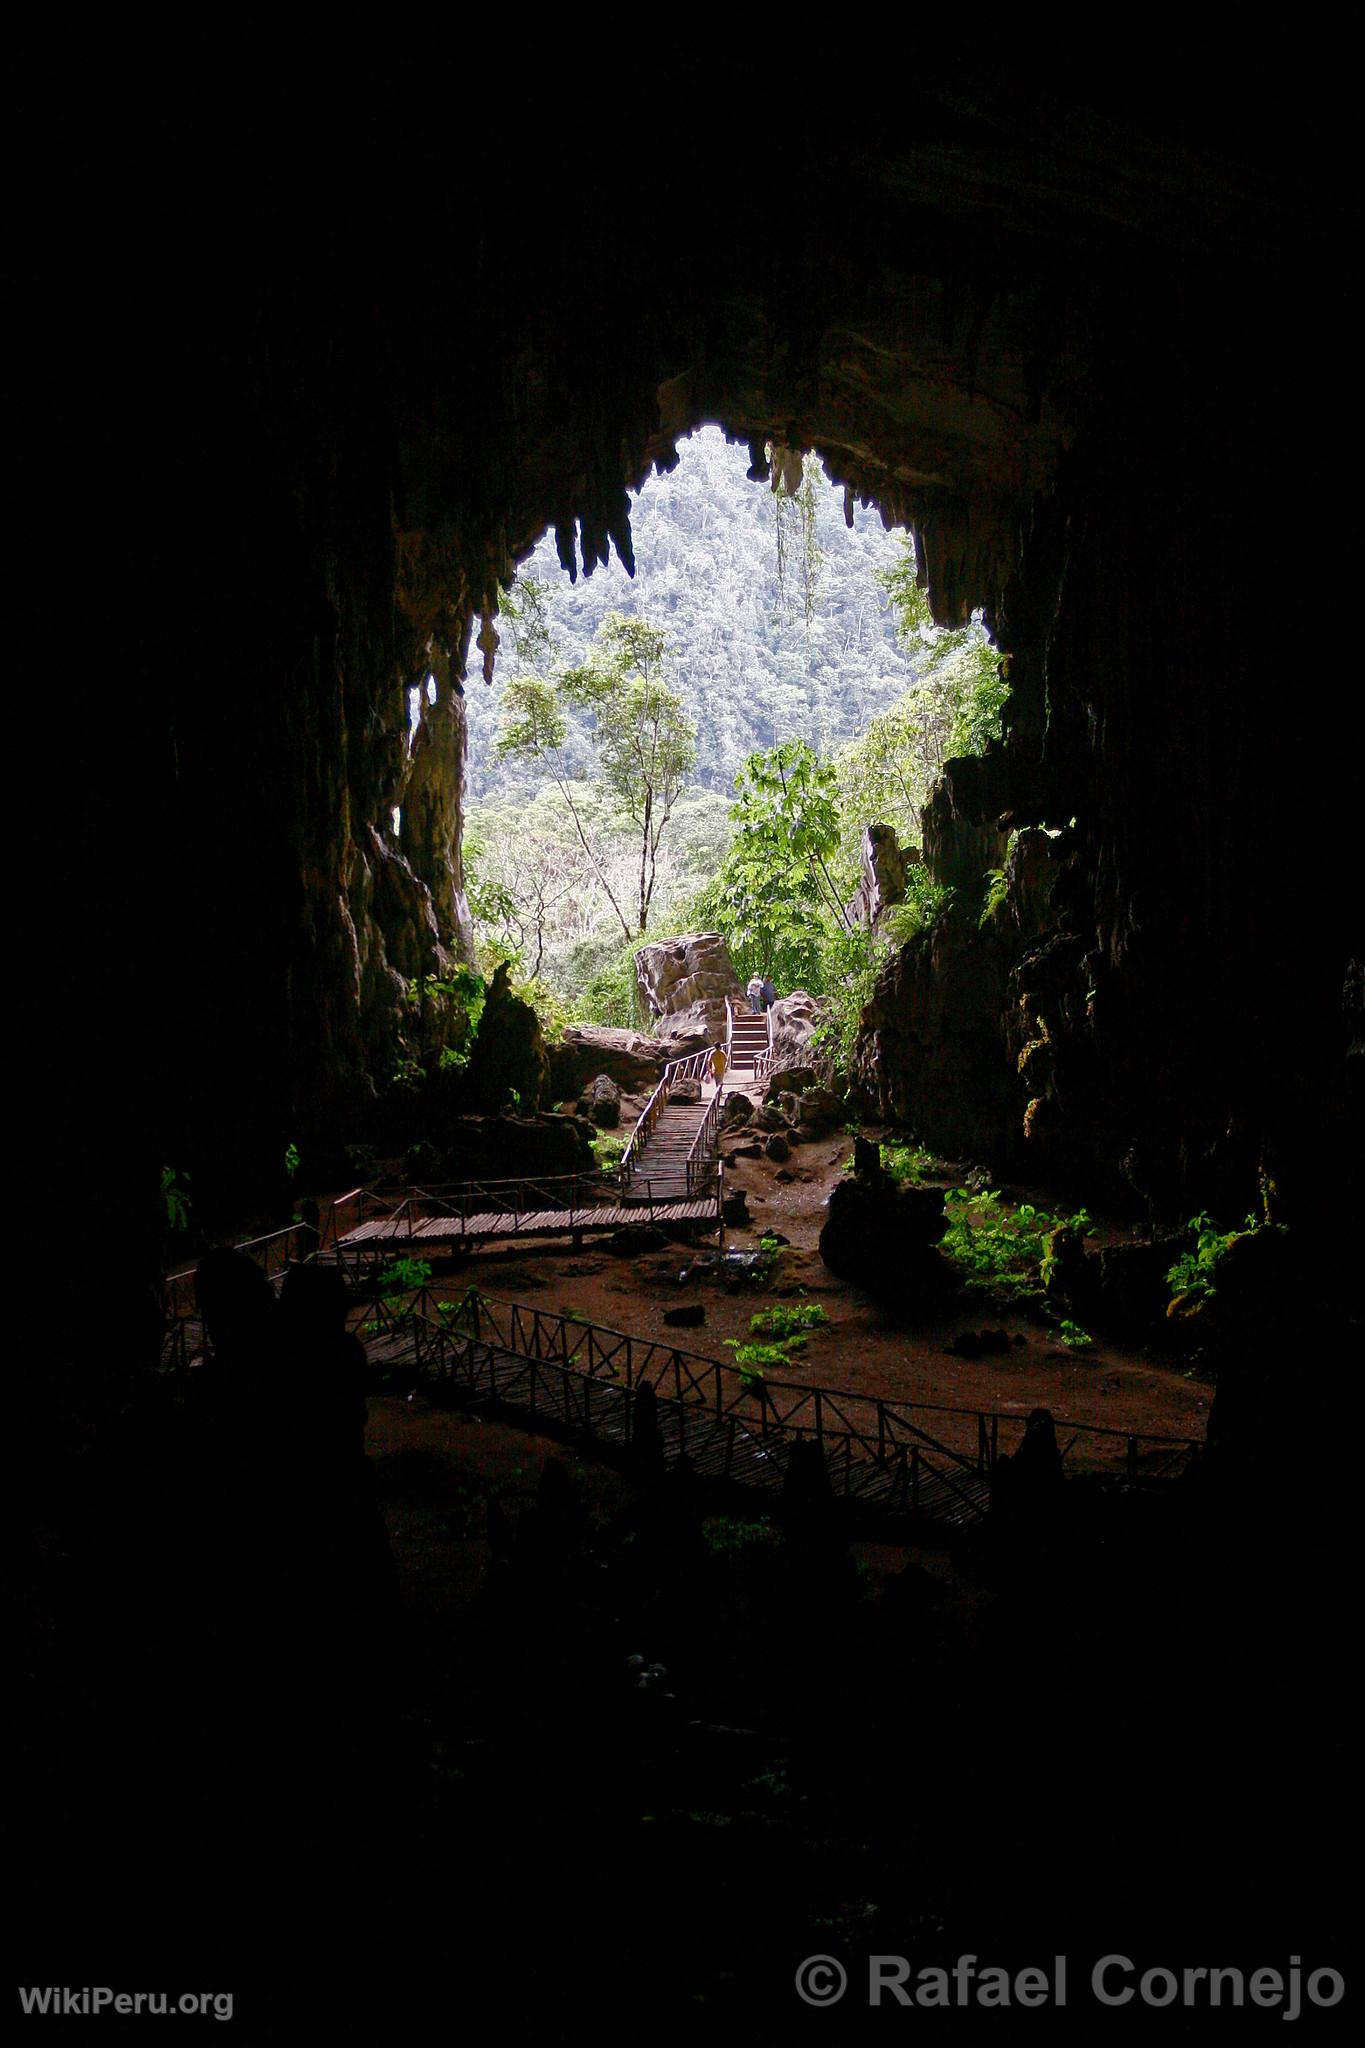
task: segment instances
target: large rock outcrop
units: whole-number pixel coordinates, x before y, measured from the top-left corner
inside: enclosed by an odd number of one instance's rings
[[[1341,1042],[1340,989],[1351,947],[1348,747],[1286,755],[1283,664],[1256,598],[1277,507],[1308,507],[1274,564],[1299,610],[1350,586],[1352,564],[1332,508],[1338,473],[1340,180],[1331,122],[1269,123],[1222,70],[1185,125],[1127,74],[1091,91],[972,66],[860,79],[841,99],[852,141],[792,127],[776,184],[763,122],[679,133],[631,263],[556,216],[524,289],[524,250],[485,226],[535,202],[572,153],[575,191],[621,190],[620,125],[585,117],[564,144],[564,84],[530,57],[517,150],[496,148],[491,101],[460,150],[363,75],[312,77],[243,154],[234,94],[120,107],[120,146],[97,157],[98,121],[53,176],[70,179],[62,264],[124,317],[49,339],[29,410],[61,436],[54,480],[79,463],[89,499],[52,616],[82,592],[104,660],[65,680],[64,713],[82,744],[64,757],[62,858],[93,949],[51,1009],[76,1018],[90,982],[132,992],[99,1052],[69,1048],[91,1099],[72,1124],[127,1101],[128,1141],[152,1181],[164,1157],[191,1168],[203,1203],[283,1196],[286,1145],[358,1118],[402,1049],[405,977],[460,955],[459,776],[466,669],[493,668],[498,592],[548,521],[570,575],[631,554],[629,492],[709,418],[750,447],[756,483],[811,446],[849,492],[914,530],[934,616],[955,623],[982,605],[1011,661],[1006,739],[983,763],[955,768],[925,820],[925,860],[968,904],[1018,828],[1077,826],[1065,976],[1046,933],[1002,948],[983,1121],[1005,1145],[1030,1110],[1056,1161],[1099,1159],[1164,1202],[1241,1189],[1262,1170],[1314,1203],[1354,1105]],[[898,1007],[953,950],[934,938],[886,982],[882,1043],[923,1038],[923,1019]],[[1022,1097],[1014,1022],[1027,996],[1047,1023],[1048,1073]],[[1246,868],[1249,825],[1272,817],[1279,846],[1313,849],[1308,892],[1293,859]],[[918,1116],[943,1072],[870,1078]],[[432,261],[459,223],[480,226],[472,266]],[[33,534],[69,529],[63,486],[25,521]],[[767,74],[733,55],[736,97],[767,103]],[[637,68],[613,80],[608,56],[601,103],[630,104]],[[174,294],[176,348],[167,352],[161,290]],[[143,221],[142,254],[154,292],[129,282]],[[421,687],[421,729],[409,742],[408,691]],[[377,831],[412,881],[373,851]],[[714,1026],[721,989],[697,992]]]
[[[726,1001],[739,1002],[742,992],[723,935],[711,932],[641,947],[635,956],[640,1009],[653,1019],[656,1032],[672,1040],[676,1049],[685,1041],[699,1045],[724,1038],[726,1029]]]
[[[553,1100],[563,1102],[577,1097],[585,1084],[599,1074],[606,1074],[628,1091],[652,1090],[672,1050],[668,1045],[639,1033],[613,1027],[578,1024],[565,1027],[559,1040],[549,1047],[550,1094]]]
[[[815,1041],[817,1031],[829,1008],[827,1000],[802,990],[795,990],[775,1001],[771,1011],[772,1061],[770,1071],[774,1079],[792,1069],[825,1068],[829,1059],[822,1055]]]
[[[905,900],[907,871],[921,859],[918,849],[901,848],[894,827],[883,824],[864,825],[861,838],[859,885],[847,908],[848,914],[864,926],[875,926],[886,909]]]

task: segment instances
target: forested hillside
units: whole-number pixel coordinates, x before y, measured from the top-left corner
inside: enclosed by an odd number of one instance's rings
[[[668,635],[670,683],[684,698],[698,730],[694,782],[726,795],[749,753],[800,737],[826,757],[907,689],[917,670],[898,641],[892,609],[875,576],[899,559],[899,539],[884,530],[877,512],[854,506],[854,527],[845,525],[842,496],[813,461],[808,462],[807,508],[746,479],[748,453],[708,426],[683,443],[676,471],[649,479],[631,507],[637,572],[633,581],[617,561],[571,586],[547,534],[519,572],[518,589],[538,582],[554,647],[540,667],[581,663],[608,611],[646,617]],[[503,691],[520,666],[515,626],[504,620],[497,675],[491,689],[476,678],[467,687],[469,729],[468,794],[474,800],[524,791],[539,779],[527,768],[493,758]],[[584,772],[591,766],[584,721],[570,749]],[[812,516],[817,555],[808,579],[804,524]],[[779,518],[784,559],[779,571]]]
[[[978,752],[997,729],[1007,683],[980,621],[948,633],[932,625],[908,540],[858,508],[848,527],[841,497],[813,458],[791,465],[778,493],[747,480],[747,455],[709,427],[685,444],[677,471],[647,484],[633,510],[637,573],[633,582],[617,564],[571,586],[547,537],[504,598],[496,684],[470,683],[466,872],[481,969],[508,958],[549,1022],[568,1012],[599,1021],[635,1022],[633,951],[644,936],[702,926],[724,930],[736,960],[820,993],[839,992],[850,1030],[878,951],[848,906],[858,880],[862,827],[880,822],[914,845],[928,788],[949,752]],[[936,913],[941,898],[917,871],[901,923]]]

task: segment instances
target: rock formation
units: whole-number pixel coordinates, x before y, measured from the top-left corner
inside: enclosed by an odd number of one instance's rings
[[[863,828],[860,853],[861,875],[859,886],[847,907],[848,915],[865,925],[875,926],[885,909],[905,899],[907,869],[921,860],[918,849],[901,849],[894,828],[883,824],[871,824]]]
[[[712,932],[644,946],[635,955],[638,993],[641,1009],[653,1019],[656,1032],[674,1042],[675,1051],[724,1039],[726,1028],[726,998],[738,1003],[742,993],[723,935]]]
[[[152,1191],[162,1159],[185,1164],[210,1207],[282,1193],[285,1144],[354,1127],[402,1048],[405,978],[461,956],[460,688],[496,659],[498,590],[548,522],[570,575],[631,552],[628,493],[703,419],[750,446],[754,480],[811,446],[849,493],[913,528],[934,616],[955,624],[981,605],[1011,661],[1007,737],[985,760],[953,764],[925,816],[925,863],[959,893],[960,935],[927,934],[887,970],[865,1044],[868,1091],[916,1121],[964,1121],[999,1149],[1037,1144],[1065,1171],[1095,1166],[1157,1207],[1246,1197],[1261,1171],[1312,1205],[1357,1100],[1338,1039],[1350,931],[1347,747],[1319,747],[1310,769],[1286,747],[1283,660],[1256,596],[1268,559],[1300,615],[1351,584],[1352,565],[1335,517],[1342,184],[1330,122],[1267,122],[1222,69],[1173,116],[1170,78],[1106,77],[1102,92],[991,67],[860,76],[840,133],[792,128],[776,183],[763,122],[675,132],[645,237],[583,234],[579,207],[554,216],[534,249],[494,228],[558,189],[620,195],[627,177],[616,119],[565,121],[562,83],[527,57],[518,147],[507,150],[481,106],[460,150],[361,71],[314,80],[243,155],[231,95],[162,103],[144,124],[132,96],[97,180],[71,157],[61,267],[120,317],[49,337],[28,411],[54,424],[50,502],[29,508],[26,531],[74,534],[54,618],[78,588],[91,613],[63,712],[82,744],[63,757],[62,858],[91,943],[52,1010],[81,1015],[80,982],[127,992],[98,1050],[69,1047],[84,1093],[56,1150],[80,1157],[92,1102],[129,1105],[116,1147]],[[1040,925],[1010,833],[1071,832],[1061,896]],[[159,294],[139,291],[95,185],[137,241],[175,164],[170,230],[146,231],[140,253],[176,307],[173,351]],[[1247,834],[1271,818],[1278,845],[1312,850],[1310,889],[1292,860],[1247,865]],[[967,958],[989,872],[1007,875],[990,959]],[[635,73],[601,58],[601,105],[633,104]],[[734,58],[735,95],[767,96],[767,73]],[[77,538],[66,497],[74,464],[85,489]],[[422,688],[421,728],[409,743],[411,689]],[[712,1024],[721,987],[696,991]]]
[[[652,1090],[671,1051],[663,1042],[620,1028],[591,1025],[572,1025],[564,1028],[560,1040],[549,1047],[550,1095],[555,1102],[577,1098],[584,1084],[598,1074],[607,1074],[624,1089],[635,1092]]]

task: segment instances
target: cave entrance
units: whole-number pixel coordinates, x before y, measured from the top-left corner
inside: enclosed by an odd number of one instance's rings
[[[465,878],[480,969],[506,960],[546,1020],[633,1026],[649,1019],[635,960],[641,947],[703,930],[722,932],[741,983],[756,974],[832,1001],[850,1042],[871,976],[895,941],[922,927],[946,895],[922,863],[920,815],[936,775],[951,755],[978,753],[999,730],[1005,686],[997,653],[979,615],[952,631],[932,621],[911,535],[832,482],[817,454],[765,444],[769,489],[758,487],[752,453],[710,423],[691,433],[634,497],[630,517],[634,575],[617,555],[580,580],[563,576],[562,547],[546,533],[500,599],[501,648],[491,687],[467,691]]]

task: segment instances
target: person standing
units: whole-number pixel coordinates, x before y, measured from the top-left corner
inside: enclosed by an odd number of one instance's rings
[[[717,1092],[721,1089],[727,1066],[727,1055],[723,1044],[717,1044],[712,1051],[710,1069]]]
[[[750,979],[746,987],[746,994],[748,998],[751,1014],[760,1014],[763,1007],[763,982],[762,978],[756,972]]]
[[[765,977],[762,982],[761,987],[762,1007],[765,1012],[771,1009],[777,999],[775,986],[770,978]]]

